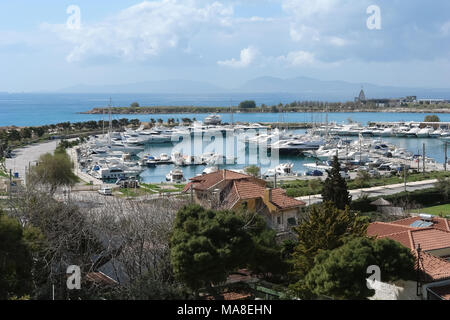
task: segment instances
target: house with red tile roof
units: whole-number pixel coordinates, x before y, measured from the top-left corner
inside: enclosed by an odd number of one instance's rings
[[[430,216],[417,216],[386,223],[382,222],[375,222],[370,224],[367,231],[368,235],[378,238],[388,238],[396,241],[409,248],[415,256],[417,263],[418,277],[416,285],[416,291],[420,294],[422,299],[427,299],[431,297],[442,297],[446,299],[450,298],[450,223],[449,219]],[[433,294],[432,290],[438,290],[439,293]]]
[[[268,225],[275,230],[281,233],[289,231],[291,227],[296,225],[302,208],[305,206],[305,202],[286,196],[284,189],[275,188],[277,189],[267,188],[266,181],[244,174],[228,170],[221,170],[216,172],[195,177],[190,179],[184,190],[185,193],[190,193],[195,202],[207,208],[219,210],[230,210],[235,211],[243,209],[262,214]]]

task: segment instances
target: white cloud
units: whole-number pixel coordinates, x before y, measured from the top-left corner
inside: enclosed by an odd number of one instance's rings
[[[56,33],[59,37],[75,46],[67,57],[68,62],[79,61],[93,57],[104,56],[120,58],[126,60],[143,60],[160,55],[165,51],[183,46],[182,51],[189,47],[189,40],[206,24],[209,28],[222,27],[230,25],[230,18],[233,14],[233,8],[218,2],[213,2],[202,0],[159,0],[155,1],[146,1],[130,7],[111,17],[99,23],[88,25],[85,22],[80,30],[70,30],[64,25],[57,25],[43,24],[42,29]]]
[[[340,37],[335,36],[331,36],[333,37],[330,37],[329,42],[333,45],[338,47],[342,47],[348,45],[349,43],[350,42],[345,39]]]
[[[313,53],[305,51],[296,51],[294,52],[289,52],[287,55],[278,57],[277,60],[280,62],[288,64],[288,65],[297,67],[302,66],[310,66],[314,64],[317,62]]]
[[[234,59],[234,58],[230,60],[218,61],[218,65],[225,66],[235,68],[244,68],[250,66],[260,54],[258,49],[255,48],[250,46],[250,47],[243,49],[240,54],[240,59],[238,60]]]
[[[339,3],[339,0],[283,0],[282,6],[285,11],[290,13],[294,15],[300,19],[305,19],[322,14],[326,14],[333,10]]]

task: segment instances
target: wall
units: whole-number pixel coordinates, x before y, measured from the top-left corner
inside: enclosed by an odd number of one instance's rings
[[[403,280],[390,284],[376,281],[373,285],[369,284],[371,288],[375,290],[375,295],[368,299],[373,300],[422,300],[422,297],[416,295],[417,283],[414,281],[401,281]]]

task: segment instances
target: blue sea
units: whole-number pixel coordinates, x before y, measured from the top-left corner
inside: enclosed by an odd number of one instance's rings
[[[244,100],[255,100],[258,105],[262,104],[271,105],[281,103],[286,104],[302,98],[291,94],[235,94],[185,95],[163,94],[113,94],[109,95],[101,94],[8,94],[0,93],[0,126],[34,126],[64,122],[81,122],[91,120],[102,120],[103,115],[90,115],[78,113],[97,107],[106,107],[111,99],[113,106],[127,106],[136,101],[143,106],[228,106],[235,105]],[[426,114],[414,113],[392,113],[359,112],[355,113],[328,113],[328,120],[340,123],[350,120],[365,124],[371,121],[423,121]],[[237,113],[233,114],[234,121],[251,122],[325,122],[325,113],[320,112],[310,113],[269,113],[243,114]],[[439,162],[444,162],[444,143],[438,139],[423,139],[387,138],[386,140],[415,153],[421,150],[424,142],[426,146],[427,155]],[[148,121],[152,118],[166,120],[170,118],[180,119],[185,117],[203,120],[208,114],[159,114],[155,115],[113,115],[113,119],[128,118],[136,118],[142,121]],[[144,180],[148,182],[161,182],[173,167],[169,165],[147,170],[143,173]],[[303,164],[311,161],[310,159],[290,157],[282,157],[281,162],[293,162],[295,171],[305,171]],[[149,147],[148,152],[158,157],[161,153],[171,153],[172,146],[154,146]],[[202,172],[204,167],[184,167],[185,175],[188,179]],[[450,122],[450,114],[437,114],[442,121]],[[231,122],[231,114],[222,114],[222,119],[226,122]],[[240,165],[226,167],[235,168],[240,168]],[[103,117],[107,121],[107,114]]]
[[[262,104],[271,105],[281,103],[286,104],[302,98],[293,94],[232,94],[186,95],[164,94],[113,94],[109,95],[101,94],[10,94],[0,93],[0,126],[14,125],[19,126],[33,126],[58,123],[67,121],[74,122],[79,122],[91,120],[101,120],[103,115],[94,115],[78,114],[96,107],[104,107],[108,106],[110,98],[113,106],[129,106],[132,102],[137,102],[143,106],[156,106],[160,105],[171,106],[228,106],[235,105],[244,100],[255,100],[258,105]],[[423,121],[425,114],[411,113],[329,113],[329,121],[345,122],[350,118],[355,121],[365,124],[369,121]],[[234,121],[253,122],[271,122],[275,121],[298,122],[325,122],[325,113],[295,113],[283,114],[279,113],[249,114],[234,114]],[[208,114],[185,114],[181,115],[171,114],[158,114],[156,115],[113,115],[113,119],[126,118],[137,118],[143,121],[148,121],[152,117],[162,119],[188,117],[203,120]],[[438,114],[442,121],[450,121],[450,114]],[[230,121],[230,114],[222,115],[223,121]]]

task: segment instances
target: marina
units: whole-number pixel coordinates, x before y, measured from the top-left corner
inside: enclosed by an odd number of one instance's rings
[[[125,179],[134,179],[138,177],[142,182],[149,183],[171,182],[179,183],[199,175],[225,169],[242,172],[251,164],[260,167],[260,175],[267,180],[286,180],[309,176],[323,176],[330,167],[329,162],[336,155],[343,165],[342,175],[346,177],[361,170],[367,171],[371,176],[385,175],[405,170],[426,171],[444,170],[444,157],[442,153],[450,135],[447,124],[436,126],[425,126],[415,123],[385,123],[381,126],[363,126],[357,123],[319,125],[307,130],[272,129],[268,123],[228,124],[219,124],[220,116],[212,115],[217,124],[213,125],[196,121],[192,125],[170,127],[154,126],[149,129],[142,126],[135,130],[128,129],[123,132],[110,132],[106,134],[92,137],[84,144],[77,148],[79,164],[82,171],[96,179],[111,183]]]

